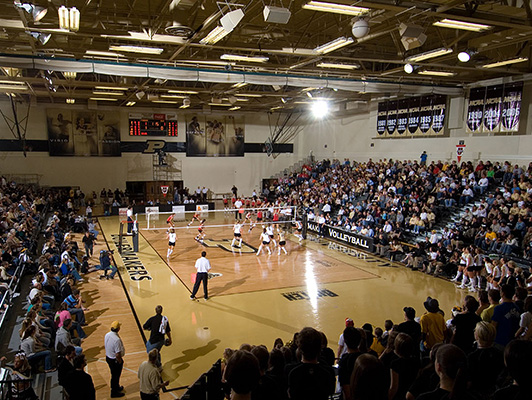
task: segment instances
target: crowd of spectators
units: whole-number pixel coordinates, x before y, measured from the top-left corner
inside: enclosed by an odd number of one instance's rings
[[[491,304],[486,303],[487,292],[480,292],[477,298],[467,295],[462,305],[451,310],[451,317],[447,319],[437,300],[430,297],[424,302],[425,312],[417,319],[414,307],[404,307],[404,321],[398,324],[386,319],[384,329],[365,323],[358,329],[352,319],[348,318],[338,340],[339,346],[336,352],[329,347],[326,335],[310,327],[304,328],[285,344],[281,338],[276,339],[270,351],[265,345],[242,344],[238,350],[225,349],[222,359],[222,382],[227,399],[276,399],[327,400],[334,394],[345,400],[419,400],[529,399],[531,394],[532,352],[532,295],[522,301],[517,298],[513,285],[503,285],[499,290],[491,289],[489,295]]]
[[[343,162],[325,160],[312,165],[304,165],[301,170],[279,180],[274,188],[277,198],[304,207],[309,219],[317,222],[321,229],[328,225],[372,238],[377,253],[394,261],[401,261],[410,267],[430,273],[456,278],[464,265],[466,270],[476,274],[466,274],[468,278],[479,277],[473,282],[463,282],[476,290],[480,284],[490,278],[492,271],[483,267],[491,253],[494,264],[507,265],[511,257],[532,260],[532,162],[525,168],[507,163],[478,162],[475,166],[472,162],[433,162],[426,164],[410,161],[351,162],[347,159]],[[451,213],[463,213],[457,222],[444,223]],[[472,257],[466,257],[463,252],[468,252]]]

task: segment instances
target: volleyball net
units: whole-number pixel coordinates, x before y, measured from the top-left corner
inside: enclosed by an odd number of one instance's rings
[[[185,211],[181,209],[175,209],[170,212],[160,212],[156,210],[149,210],[144,214],[137,214],[137,222],[139,230],[165,230],[172,226],[176,229],[185,229],[192,225],[198,226],[204,219],[206,224],[211,228],[216,227],[231,227],[238,221],[243,223],[260,225],[275,224],[280,227],[284,226],[288,227],[295,223],[297,217],[295,206],[280,206],[264,208],[249,208],[221,210],[209,210],[203,206],[198,206],[198,209],[194,211]]]

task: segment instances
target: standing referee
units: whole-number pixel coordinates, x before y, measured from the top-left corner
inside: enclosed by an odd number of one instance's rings
[[[201,254],[201,257],[196,260],[195,267],[197,271],[195,282],[192,293],[190,297],[191,300],[196,300],[195,296],[199,289],[200,284],[203,280],[204,297],[206,301],[208,298],[208,289],[207,285],[208,277],[208,272],[211,268],[210,262],[206,257],[206,253],[204,250]]]

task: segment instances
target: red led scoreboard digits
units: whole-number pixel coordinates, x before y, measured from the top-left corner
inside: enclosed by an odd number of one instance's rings
[[[178,131],[177,120],[173,120],[167,119],[168,116],[164,114],[154,114],[152,118],[143,116],[139,117],[135,116],[133,119],[130,114],[129,125],[129,136],[171,136],[175,137],[178,136]]]

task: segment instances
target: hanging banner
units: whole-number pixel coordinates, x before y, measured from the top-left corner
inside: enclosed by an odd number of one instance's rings
[[[431,127],[432,123],[432,96],[421,96],[420,113],[420,129],[421,133],[426,134],[428,133]]]
[[[396,101],[389,101],[388,104],[387,124],[386,126],[388,135],[392,135],[395,133],[397,126],[397,108],[398,102]]]
[[[398,100],[397,128],[397,134],[402,135],[406,132],[408,124],[408,109],[409,101],[408,99]]]
[[[456,145],[456,151],[458,163],[460,163],[461,159],[465,149],[466,145],[462,142],[459,143],[461,144]]]
[[[409,110],[408,108],[409,113],[408,120],[408,129],[409,133],[413,135],[418,133],[419,128],[420,108],[421,97],[415,97],[408,100],[409,104]]]
[[[470,133],[479,133],[482,125],[483,119],[484,104],[485,100],[486,92],[486,88],[485,87],[481,88],[474,88],[470,90],[469,103],[468,107],[468,111],[466,123],[466,131]]]
[[[377,126],[377,131],[378,135],[382,135],[384,134],[386,130],[387,116],[387,110],[388,104],[387,102],[383,102],[378,104]]]
[[[501,111],[501,131],[517,132],[519,128],[521,102],[523,87],[523,82],[516,82],[518,83],[506,84],[504,88]]]
[[[447,97],[444,95],[434,95],[432,103],[432,130],[434,134],[442,134],[445,123]]]
[[[488,133],[497,132],[499,131],[500,119],[502,103],[503,85],[495,85],[487,88],[486,93],[486,97],[484,105],[483,126],[483,131]]]

